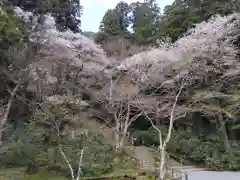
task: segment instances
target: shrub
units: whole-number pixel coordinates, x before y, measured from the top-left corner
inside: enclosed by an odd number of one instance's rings
[[[13,138],[9,138],[10,144],[4,144],[3,148],[0,149],[0,158],[1,166],[10,168],[15,167],[26,167],[29,174],[35,173],[39,171],[45,171],[45,170],[57,173],[65,177],[68,177],[70,173],[67,165],[63,158],[59,152],[58,146],[52,138],[50,141],[45,141],[44,138],[48,132],[42,126],[40,127],[33,123],[28,126],[29,130],[21,130],[27,135],[21,138],[20,133],[13,135]],[[114,159],[115,155],[111,145],[107,144],[102,134],[90,131],[87,138],[85,134],[76,134],[75,138],[73,139],[67,136],[62,137],[62,139],[58,140],[63,146],[63,150],[75,170],[78,170],[79,156],[80,151],[83,147],[85,149],[83,157],[83,161],[82,170],[83,176],[98,176],[105,173],[113,171]]]
[[[25,30],[24,26],[15,16],[14,18],[13,12],[12,12],[9,10],[1,10],[0,8],[0,39],[2,42],[6,42],[13,43],[17,41],[22,38],[23,34]],[[1,45],[3,44],[1,43],[0,43]]]
[[[215,170],[239,170],[240,166],[240,152],[239,154],[240,144],[236,141],[229,141],[233,151],[234,157],[230,160],[224,149],[222,142],[217,133],[208,134],[204,134],[198,135],[189,128],[185,130],[178,129],[173,131],[171,139],[167,147],[167,151],[174,156],[178,156],[182,159],[189,160],[196,163],[205,164],[206,167]],[[144,140],[144,144],[150,146],[155,145],[155,146],[159,145],[158,135],[156,131],[152,129],[147,130],[149,131],[145,131],[135,130],[132,135],[137,138],[138,144],[142,140]],[[162,126],[161,129],[164,138],[166,136],[167,128],[166,126]]]

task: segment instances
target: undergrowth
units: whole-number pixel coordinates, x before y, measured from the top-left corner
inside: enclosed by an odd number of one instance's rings
[[[174,130],[170,141],[167,148],[168,153],[174,155],[172,156],[179,157],[175,160],[179,161],[180,158],[184,162],[189,161],[197,165],[202,165],[209,169],[216,170],[236,170],[240,169],[240,153],[239,151],[240,147],[240,143],[237,141],[233,141],[229,140],[233,153],[234,157],[230,160],[224,149],[222,141],[216,133],[197,135],[190,128],[183,130]],[[157,132],[151,128],[148,130],[134,130],[133,134],[137,139],[136,144],[144,144],[148,146],[153,146],[158,147],[159,143]],[[166,127],[162,127],[163,137],[166,135],[167,129]]]

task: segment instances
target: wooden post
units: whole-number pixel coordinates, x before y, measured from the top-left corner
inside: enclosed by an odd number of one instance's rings
[[[188,174],[185,174],[185,180],[188,180]]]

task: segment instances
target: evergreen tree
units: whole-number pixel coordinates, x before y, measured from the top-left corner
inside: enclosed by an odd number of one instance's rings
[[[216,14],[227,15],[240,10],[240,2],[237,0],[175,0],[172,4],[165,7],[162,15],[160,12],[160,9],[155,0],[144,0],[144,3],[136,2],[129,5],[123,2],[118,3],[114,9],[108,10],[104,16],[102,21],[100,25],[100,29],[101,35],[99,39],[103,39],[109,35],[116,36],[116,35],[124,37],[130,26],[132,30],[132,36],[137,43],[142,45],[145,44],[155,44],[157,39],[164,39],[169,36],[173,42],[182,37],[187,30],[195,26],[195,24],[199,23],[203,21],[207,21],[210,17]]]
[[[120,29],[119,21],[117,15],[116,10],[109,9],[105,14],[106,15],[104,15],[99,27],[100,32],[105,33],[112,35],[116,35],[120,33],[121,30]]]
[[[80,18],[81,18],[83,8],[80,4],[80,0],[10,0],[13,4],[18,6],[24,9],[24,10],[42,14],[51,13],[56,19],[57,26],[59,30],[64,30],[69,29],[73,31],[74,32],[80,32],[80,28],[81,22]]]
[[[159,24],[159,29],[158,36],[162,37],[163,36],[169,36],[174,41],[178,39],[180,37],[190,28],[194,27],[194,25],[203,21],[207,21],[210,17],[216,14],[225,15],[227,15],[239,10],[239,3],[235,2],[235,0],[180,0],[176,0],[170,5],[165,7],[163,17],[160,23]]]
[[[128,4],[122,1],[118,3],[115,8],[115,12],[117,13],[118,24],[120,28],[121,33],[122,32],[126,32],[128,27],[129,27],[130,21],[129,22],[129,17],[128,15],[130,11],[130,8]]]
[[[132,28],[134,33],[134,36],[137,42],[141,44],[151,43],[157,31],[157,23],[160,17],[160,9],[156,3],[156,1],[154,0],[145,0],[144,3],[137,2],[132,4],[131,3],[132,13],[131,20],[132,24]]]
[[[128,28],[130,23],[128,13],[129,15],[130,10],[129,5],[126,3],[122,1],[118,3],[114,9],[109,9],[105,14],[100,24],[100,28],[99,26],[100,31],[111,35],[118,35],[127,32],[127,28]]]

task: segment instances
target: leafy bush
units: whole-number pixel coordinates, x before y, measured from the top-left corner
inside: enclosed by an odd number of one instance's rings
[[[15,16],[14,18],[13,12],[12,12],[9,10],[0,10],[0,40],[6,41],[12,43],[16,42],[17,41],[22,38],[22,36],[25,30],[24,26]]]
[[[40,170],[45,170],[57,171],[61,174],[65,176],[69,176],[69,171],[68,167],[66,163],[63,159],[61,155],[57,146],[36,143],[37,139],[35,142],[27,143],[24,143],[19,140],[11,143],[11,146],[7,147],[1,149],[0,156],[1,165],[5,167],[27,167],[29,173],[34,173]],[[73,168],[77,170],[79,161],[79,155],[80,149],[84,147],[83,163],[82,170],[84,176],[96,176],[112,171],[114,164],[114,158],[115,154],[111,146],[103,143],[104,141],[102,134],[95,135],[95,133],[89,133],[89,139],[84,139],[81,137],[76,137],[76,140],[68,140],[68,138],[62,139],[63,150],[66,155],[69,159],[73,167]],[[37,137],[36,135],[28,138],[30,142],[32,137]]]
[[[234,157],[230,160],[224,149],[223,144],[217,133],[207,134],[208,135],[201,134],[201,136],[197,135],[189,128],[185,130],[173,130],[172,136],[167,148],[167,151],[171,154],[175,156],[179,156],[181,159],[190,160],[196,163],[205,164],[209,168],[215,170],[240,170],[240,153],[239,151],[240,147],[240,143],[236,141],[229,141],[230,145],[231,145]],[[145,145],[152,146],[152,145],[159,146],[158,133],[152,128],[147,131],[134,130],[133,136],[137,138],[138,145],[143,139]],[[161,127],[163,138],[166,136],[167,128],[163,126]]]
[[[71,115],[74,108],[66,103],[57,103],[56,105],[45,106],[43,110],[36,119],[32,120],[30,124],[26,125],[23,129],[18,130],[18,133],[14,133],[12,137],[9,137],[0,152],[0,161],[2,166],[7,167],[27,167],[28,173],[34,173],[45,170],[56,172],[61,175],[67,177],[70,175],[68,167],[59,150],[59,145],[61,145],[63,151],[73,167],[77,172],[81,149],[84,149],[82,169],[83,176],[95,176],[112,171],[114,163],[114,157],[115,155],[111,145],[107,144],[102,133],[93,131],[86,129],[81,122],[73,122],[72,119],[75,119]],[[59,135],[54,126],[59,127],[64,126]],[[72,137],[73,128],[74,127],[70,125],[74,125],[75,133]],[[10,145],[6,145],[8,141]]]

